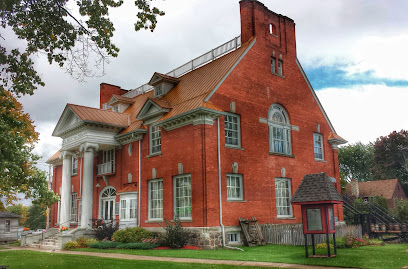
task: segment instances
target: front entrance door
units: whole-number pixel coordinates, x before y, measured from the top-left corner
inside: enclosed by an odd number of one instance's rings
[[[115,219],[116,190],[112,187],[107,187],[102,193],[100,197],[100,219],[102,219],[106,221]]]

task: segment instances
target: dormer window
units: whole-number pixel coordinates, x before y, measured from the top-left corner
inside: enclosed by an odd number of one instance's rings
[[[119,105],[114,105],[116,106],[113,106],[112,110],[116,112],[119,112]]]
[[[155,97],[159,97],[159,96],[163,95],[162,84],[159,84],[155,86],[154,89],[155,93]]]

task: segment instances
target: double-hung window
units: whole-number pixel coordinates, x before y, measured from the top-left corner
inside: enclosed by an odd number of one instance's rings
[[[127,200],[125,199],[121,199],[120,204],[120,219],[126,219],[128,218],[126,212],[127,214]]]
[[[289,118],[287,113],[283,107],[277,104],[273,104],[269,110],[268,122],[269,130],[270,152],[283,154],[290,155],[291,153],[291,141],[290,132],[291,126],[289,122]]]
[[[291,180],[287,178],[276,178],[275,181],[275,191],[276,201],[277,217],[291,217],[293,216],[292,211],[292,207],[290,202],[291,196]]]
[[[283,61],[279,59],[278,62],[278,74],[282,76],[283,76]]]
[[[242,175],[236,174],[227,174],[227,200],[243,200],[243,190]]]
[[[275,57],[271,57],[271,72],[272,74],[276,74],[276,59]]]
[[[314,152],[314,156],[315,160],[322,160],[324,159],[323,148],[323,139],[322,134],[316,133],[313,134]]]
[[[236,114],[228,113],[226,113],[224,117],[225,117],[225,144],[228,146],[236,147],[240,147],[241,146],[240,137],[240,116]]]
[[[108,150],[104,150],[102,153],[102,161],[97,167],[97,174],[100,175],[106,174],[115,173],[115,149],[110,149]]]
[[[149,220],[162,220],[163,218],[163,180],[161,179],[156,179],[152,180],[149,180],[149,197],[148,195],[149,203],[149,207],[148,209],[149,215],[148,214]]]
[[[77,193],[72,193],[71,196],[71,208],[70,221],[72,222],[76,222],[77,212]]]
[[[173,181],[174,187],[174,207],[175,217],[177,217],[181,220],[186,219],[192,219],[192,206],[191,183],[191,175],[185,175],[175,176]]]
[[[72,175],[77,175],[78,167],[78,158],[74,157],[72,157]]]
[[[159,153],[161,152],[161,131],[160,127],[156,126],[151,126],[150,129],[150,154]]]

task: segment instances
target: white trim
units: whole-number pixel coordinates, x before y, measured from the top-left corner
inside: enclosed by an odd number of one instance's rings
[[[116,190],[113,186],[109,185],[105,187],[100,191],[98,205],[99,205],[98,216],[99,219],[103,219],[103,217],[104,217],[102,213],[103,209],[103,201],[113,201],[113,219],[111,215],[112,220],[116,218],[115,206],[116,208],[116,199],[117,193],[116,195]],[[111,189],[110,188],[115,190],[115,196],[106,197],[102,197],[102,195],[107,189]]]
[[[238,114],[233,113],[225,112],[224,119],[224,130],[225,142],[225,146],[236,148],[241,148],[241,138],[240,119],[240,115]],[[233,132],[237,132],[238,136],[237,134],[238,145],[230,144],[227,143],[227,138],[225,135],[227,128],[225,124],[227,120],[227,116],[229,116],[237,118],[237,130],[229,129],[228,130],[228,131]]]
[[[313,147],[314,159],[318,161],[324,161],[324,148],[323,135],[320,133],[313,133]],[[316,150],[315,141],[315,137],[319,137],[320,138],[321,148],[320,146],[322,157],[320,158],[316,158],[316,153],[315,148]]]
[[[336,132],[324,109],[317,96],[313,88],[304,71],[298,59],[296,58],[295,60],[298,67],[308,86],[311,92],[326,120],[330,127],[331,131],[335,134],[336,134]]]
[[[175,176],[173,176],[173,204],[174,218],[175,218],[177,214],[176,213],[176,197],[177,199],[176,182],[177,180],[184,177],[188,177],[190,182],[190,197],[191,201],[190,210],[190,216],[186,217],[182,217],[178,216],[179,219],[183,221],[186,220],[192,220],[192,203],[193,205],[192,198],[192,194],[191,179],[191,175],[189,172],[188,174],[184,174]]]
[[[227,189],[227,201],[242,201],[244,200],[243,193],[243,178],[242,174],[239,174],[227,173],[226,177]],[[228,197],[228,177],[232,177],[240,179],[239,180],[240,187],[239,190],[240,192],[239,197]]]
[[[163,211],[164,207],[163,200],[164,202],[163,195],[163,179],[161,178],[159,179],[151,179],[147,181],[148,183],[148,221],[162,221],[163,219]],[[153,182],[162,182],[161,190],[162,194],[161,200],[162,204],[162,214],[161,218],[152,218],[151,215],[151,183],[155,183]]]
[[[290,201],[292,196],[291,189],[292,188],[291,179],[289,178],[281,178],[277,177],[276,179],[275,177],[275,203],[277,218],[284,218],[293,217],[293,210],[292,205]],[[288,190],[289,192],[289,196],[287,201],[289,208],[289,215],[279,215],[278,212],[278,203],[276,189],[278,181],[284,181],[289,182]]]
[[[235,68],[248,52],[256,42],[256,38],[255,38],[244,52],[238,59],[226,74],[214,88],[207,96],[204,101],[204,102],[208,102],[209,100],[212,96],[217,90],[225,80],[232,72]]]

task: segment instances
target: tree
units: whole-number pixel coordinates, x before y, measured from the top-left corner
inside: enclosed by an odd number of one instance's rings
[[[35,144],[38,139],[38,135],[35,131],[33,123],[27,114],[23,112],[22,107],[16,98],[26,94],[32,95],[36,89],[44,84],[34,67],[33,56],[40,53],[45,54],[50,64],[56,63],[77,79],[95,75],[89,67],[96,65],[103,68],[109,57],[117,57],[119,50],[111,41],[115,28],[109,17],[109,9],[121,7],[123,0],[80,0],[76,1],[78,15],[74,16],[72,11],[68,8],[68,0],[9,0],[0,2],[0,21],[3,32],[0,31],[0,39],[5,40],[4,31],[13,32],[20,39],[25,41],[25,48],[10,48],[0,45],[0,191],[0,197],[5,196],[8,202],[15,200],[17,191],[39,200],[43,205],[55,202],[56,198],[53,193],[48,191],[44,173],[35,167],[36,161],[40,158],[32,153]],[[154,30],[157,23],[157,17],[165,14],[155,7],[151,7],[148,0],[136,0],[135,5],[139,10],[134,30],[147,29]]]
[[[53,192],[49,191],[46,176],[44,172],[38,169],[35,165],[39,157],[31,153],[38,138],[38,133],[35,132],[33,124],[28,114],[23,112],[21,104],[8,91],[0,93],[0,182],[0,197],[5,197],[7,202],[10,203],[15,200],[18,192],[35,199],[44,204],[50,204],[56,201],[57,199]]]
[[[46,217],[45,215],[46,209],[39,204],[35,203],[33,203],[33,205],[28,208],[28,214],[26,222],[26,226],[33,230],[41,229],[45,229],[46,225]]]
[[[387,136],[383,136],[377,139],[374,145],[374,173],[377,178],[382,179],[399,178],[403,183],[408,183],[408,130],[402,130],[398,132],[394,131]]]
[[[28,207],[24,206],[21,204],[15,204],[17,205],[12,205],[7,207],[7,211],[21,216],[19,220],[19,225],[21,226],[25,226],[26,221],[28,216]]]
[[[373,180],[371,169],[373,165],[374,155],[374,151],[372,143],[366,144],[366,145],[360,142],[353,144],[342,147],[339,150],[339,162],[340,172],[348,182],[352,179],[359,181],[368,181]]]

